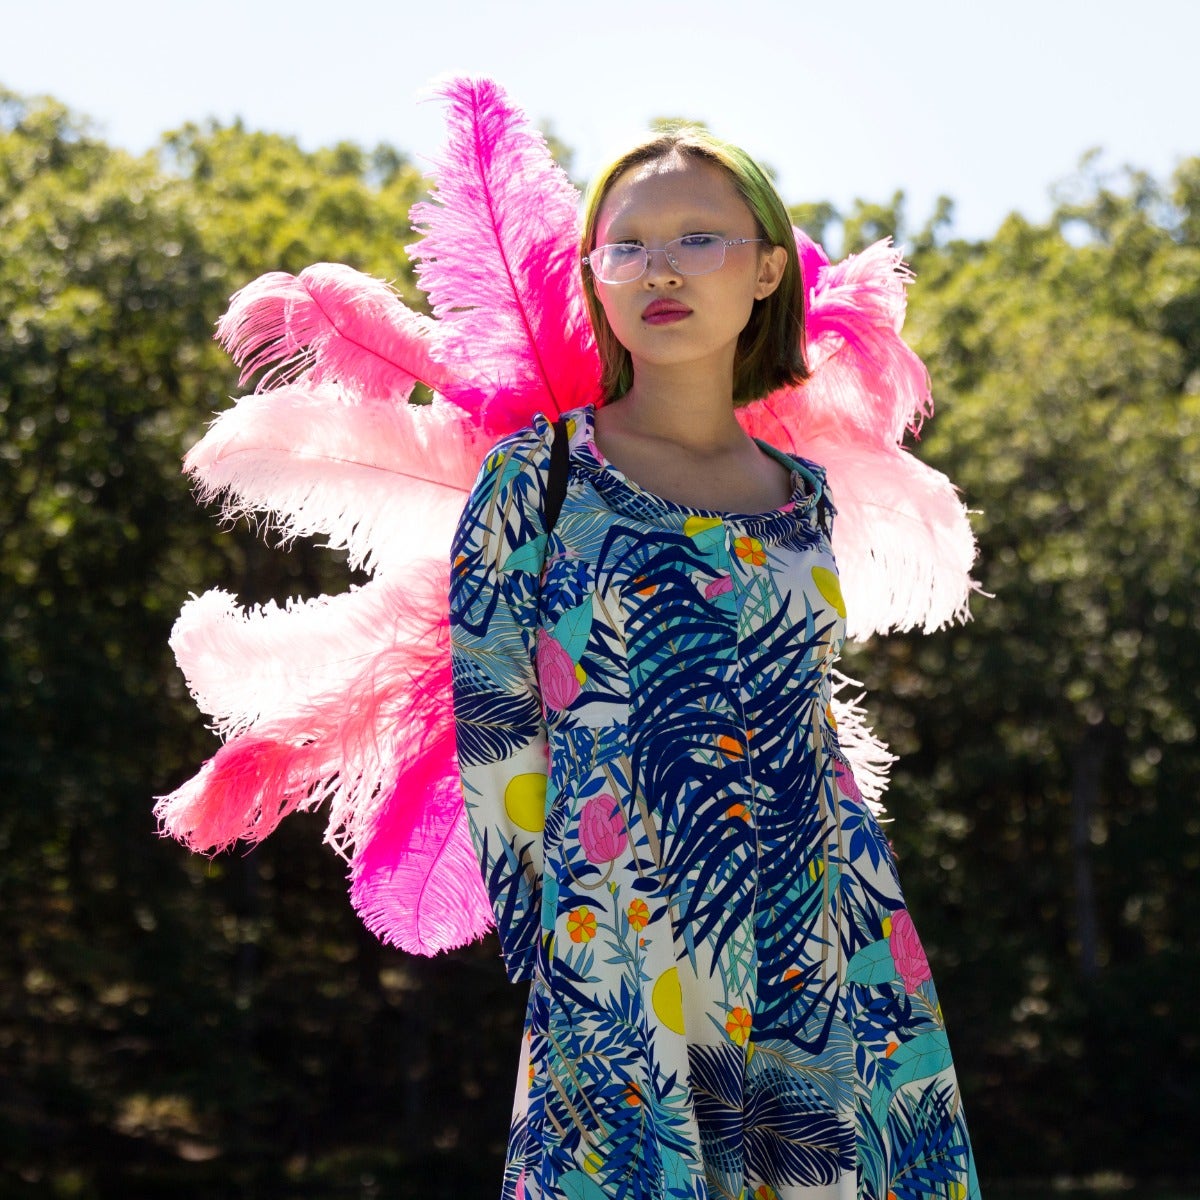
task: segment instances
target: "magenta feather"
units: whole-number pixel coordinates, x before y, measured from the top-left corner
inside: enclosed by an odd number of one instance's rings
[[[355,855],[352,868],[351,902],[369,928],[382,940],[411,952],[427,954],[462,945],[483,935],[494,923],[469,833],[453,745],[454,733],[451,712],[444,708],[445,721],[438,741],[429,743],[424,756],[399,777],[386,806],[380,810],[371,836]]]
[[[523,114],[491,80],[458,80],[448,83],[441,93],[450,101],[448,146],[436,169],[436,185],[428,202],[415,205],[410,220],[424,236],[409,250],[417,263],[418,277],[441,324],[437,356],[461,380],[473,375],[475,384],[460,383],[444,394],[480,419],[493,435],[523,427],[538,410],[552,416],[598,397],[599,362],[583,302],[578,259],[578,193],[551,156],[543,137],[528,127]]]
[[[359,398],[398,401],[406,399],[418,379],[438,392],[453,388],[453,378],[434,359],[439,326],[427,317],[410,310],[389,285],[341,264],[321,263],[308,267],[297,276],[281,272],[266,273],[236,293],[217,327],[217,339],[242,368],[241,383],[245,385],[260,370],[259,391],[303,377],[315,384],[337,381],[345,400]]]

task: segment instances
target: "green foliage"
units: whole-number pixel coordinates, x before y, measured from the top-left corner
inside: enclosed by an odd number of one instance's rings
[[[422,181],[400,150],[343,145],[306,153],[291,139],[230,126],[184,126],[140,159],[110,148],[59,103],[0,95],[0,846],[0,1192],[17,1195],[293,1194],[484,1195],[494,1190],[515,1062],[520,1000],[501,981],[493,944],[431,963],[410,961],[367,938],[346,903],[344,871],[308,818],[294,818],[260,849],[204,861],[154,837],[149,798],[182,782],[214,747],[187,698],[165,642],[186,593],[219,584],[250,600],[342,587],[333,557],[304,547],[280,556],[247,531],[224,531],[189,498],[179,456],[238,384],[209,335],[229,293],[263,271],[341,260],[389,279],[418,302],[402,249]],[[958,482],[974,510],[981,551],[973,622],[930,637],[891,637],[859,651],[847,668],[867,683],[882,731],[903,755],[889,802],[905,886],[932,956],[986,1176],[1118,1169],[1135,1178],[1200,1172],[1185,1123],[1200,1099],[1190,984],[1198,970],[1200,823],[1194,804],[1200,710],[1199,526],[1192,514],[1200,484],[1200,158],[1185,161],[1166,185],[1139,173],[1109,174],[1090,156],[1042,226],[1013,215],[986,243],[955,240],[948,199],[918,228],[905,228],[904,201],[793,207],[798,224],[849,252],[886,233],[907,242],[917,272],[908,328],[931,369],[940,410],[918,450]]]
[[[150,798],[181,783],[216,746],[202,728],[166,646],[171,624],[188,592],[219,583],[250,599],[344,587],[331,557],[303,548],[288,556],[270,553],[253,534],[226,532],[190,499],[179,458],[237,382],[210,334],[230,292],[266,268],[298,269],[319,258],[349,259],[413,291],[401,250],[422,181],[396,150],[341,146],[307,155],[288,139],[213,126],[169,135],[160,153],[135,158],[100,143],[58,103],[0,95],[0,564],[0,848],[0,1191],[86,1195],[154,1195],[178,1178],[225,1197],[319,1179],[339,1155],[361,1156],[387,1144],[396,1180],[454,1143],[464,1094],[494,1096],[494,1140],[503,1139],[518,1029],[490,946],[415,973],[367,936],[347,905],[343,868],[304,821],[255,853],[207,862],[155,837]],[[492,1015],[455,1026],[455,995],[480,996]],[[465,1183],[495,1167],[496,1146],[445,1176]],[[508,1022],[494,1052],[464,1046],[472,1029]]]
[[[923,437],[919,453],[954,478],[976,513],[981,587],[971,624],[931,637],[894,637],[863,654],[861,671],[877,697],[890,697],[881,722],[904,757],[891,801],[905,882],[948,971],[938,974],[958,1055],[967,1073],[982,1161],[1026,1162],[1032,1146],[1042,1167],[1083,1171],[1101,1162],[1134,1170],[1179,1161],[1178,1106],[1195,1103],[1199,1040],[1189,1030],[1200,900],[1193,883],[1200,864],[1200,823],[1195,810],[1200,714],[1200,527],[1193,515],[1200,484],[1200,409],[1195,342],[1199,281],[1193,161],[1181,167],[1171,195],[1140,174],[1107,182],[1088,161],[1049,223],[1037,227],[1013,215],[988,243],[928,248],[916,257],[918,276],[908,327],[935,380],[940,412]],[[1141,1118],[1126,1136],[1121,1115],[1136,1106]]]

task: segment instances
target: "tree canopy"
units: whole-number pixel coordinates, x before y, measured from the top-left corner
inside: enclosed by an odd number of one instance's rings
[[[185,126],[140,158],[110,147],[58,102],[0,93],[0,846],[0,1190],[16,1195],[290,1194],[491,1195],[498,1177],[523,1000],[504,984],[492,943],[426,963],[377,946],[348,909],[342,866],[303,817],[254,850],[205,861],[155,837],[150,798],[180,783],[216,745],[193,710],[165,643],[187,593],[222,585],[250,600],[334,590],[346,582],[335,556],[303,544],[282,555],[248,529],[224,530],[190,498],[179,457],[238,385],[210,332],[230,293],[264,271],[338,259],[388,279],[419,304],[403,248],[424,181],[399,149],[345,144],[308,152],[286,137],[215,124]],[[846,669],[866,684],[878,727],[901,755],[888,805],[903,878],[935,964],[985,1178],[1115,1169],[1136,1180],[1200,1174],[1194,1140],[1180,1136],[1200,1097],[1190,983],[1200,966],[1200,817],[1193,802],[1200,771],[1200,526],[1193,513],[1200,484],[1200,157],[1182,162],[1170,180],[1105,169],[1093,156],[1058,190],[1053,217],[1040,225],[1014,214],[986,241],[956,239],[949,199],[918,229],[907,229],[903,195],[849,209],[809,200],[792,210],[809,232],[852,251],[887,233],[907,239],[916,273],[907,330],[931,370],[938,409],[916,452],[956,480],[972,509],[981,552],[972,622],[934,635],[882,638],[853,652]]]

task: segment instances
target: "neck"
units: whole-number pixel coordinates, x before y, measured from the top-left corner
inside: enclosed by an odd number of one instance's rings
[[[617,403],[621,411],[622,424],[628,432],[659,438],[699,451],[710,451],[727,447],[744,439],[745,435],[734,414],[731,373],[723,374],[704,366],[692,371],[682,371],[675,365],[668,371],[661,371],[648,364],[637,364],[633,386]]]

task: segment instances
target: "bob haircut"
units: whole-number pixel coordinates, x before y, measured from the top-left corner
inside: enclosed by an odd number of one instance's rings
[[[599,211],[610,189],[621,175],[632,168],[676,155],[710,162],[726,170],[754,218],[759,236],[771,245],[784,247],[787,258],[780,284],[770,296],[755,302],[749,321],[739,337],[733,383],[734,404],[743,405],[783,387],[801,384],[810,376],[805,356],[804,287],[794,233],[785,205],[761,167],[742,149],[719,139],[700,126],[679,123],[631,149],[606,168],[592,183],[586,198],[580,256],[586,256],[594,247]],[[592,273],[585,264],[581,272],[584,296],[602,362],[602,388],[605,401],[623,396],[633,384],[632,356],[614,335],[598,298]]]

